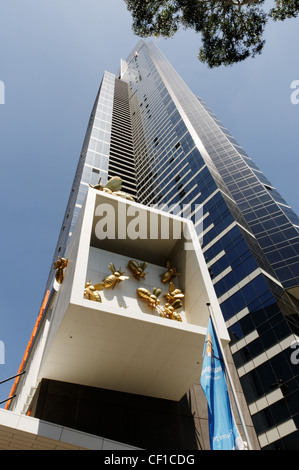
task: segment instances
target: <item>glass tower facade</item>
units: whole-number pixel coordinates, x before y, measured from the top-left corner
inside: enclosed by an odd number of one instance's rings
[[[230,350],[262,450],[299,448],[299,365],[291,358],[299,333],[299,219],[277,191],[201,99],[191,92],[154,43],[140,41],[126,60],[122,60],[118,74],[105,73],[92,111],[54,257],[63,256],[90,184],[105,183],[111,176],[120,175],[123,180],[123,190],[133,195],[136,201],[181,216],[190,218],[194,223],[230,337]],[[52,289],[54,273],[51,267],[47,289]]]
[[[298,299],[299,271],[299,219],[273,186],[204,103],[191,92],[155,45],[141,41],[134,52],[122,63],[119,79],[127,83],[130,91],[130,103],[135,160],[138,201],[147,205],[153,205],[180,215],[189,215],[195,224],[231,339],[231,351],[262,447],[266,449],[281,449],[298,444],[299,410],[299,366],[291,361],[291,346],[299,332]]]

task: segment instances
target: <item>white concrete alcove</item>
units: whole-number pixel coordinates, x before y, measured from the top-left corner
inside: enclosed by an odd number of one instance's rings
[[[224,343],[229,341],[228,335],[194,228],[190,221],[90,188],[70,242],[67,255],[69,260],[64,280],[55,302],[50,330],[38,378],[46,378],[178,401],[201,375],[202,355],[209,316],[208,302],[213,311],[219,338]],[[167,259],[180,273],[172,282],[185,293],[181,312],[182,322],[162,318],[137,295],[137,287],[144,287],[150,291],[155,287],[161,287],[163,296],[168,287],[161,282],[161,274],[166,271]],[[85,282],[100,283],[110,272],[107,266],[112,263],[130,277],[113,288],[101,291],[102,303],[89,300],[83,297]],[[129,259],[148,262],[145,279],[136,280],[127,268]]]

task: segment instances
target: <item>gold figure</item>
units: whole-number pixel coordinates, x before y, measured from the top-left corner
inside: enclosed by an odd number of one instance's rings
[[[54,264],[53,269],[57,270],[56,271],[55,278],[58,284],[62,284],[62,283],[64,279],[64,268],[66,268],[68,263],[68,259],[62,258],[59,256],[57,261]]]
[[[183,305],[181,300],[184,296],[184,295],[180,289],[175,289],[175,288],[172,282],[170,282],[170,287],[169,292],[167,292],[164,296],[167,300],[167,301],[164,305],[164,306],[161,313],[160,311],[160,316],[174,320],[182,322],[182,318],[176,310],[182,307]]]
[[[96,189],[102,191],[130,200],[134,202],[134,201],[133,197],[126,193],[122,191],[121,192],[122,186],[122,179],[118,176],[114,176],[104,185],[101,184],[101,177],[99,180],[98,184],[94,185],[95,186],[90,185],[88,185],[94,189]]]
[[[88,185],[91,187],[98,190],[106,192],[110,194],[114,193],[113,192],[121,190],[122,186],[122,180],[120,177],[116,176],[114,177],[113,177],[104,185],[101,184],[101,177],[99,180],[98,184],[93,186],[92,185]]]
[[[146,301],[147,301],[148,305],[155,309],[156,311],[161,317],[182,322],[181,316],[176,310],[182,307],[181,298],[185,297],[180,289],[175,289],[172,282],[168,293],[163,296],[167,301],[162,307],[160,304],[161,300],[158,299],[162,292],[160,288],[154,288],[152,293],[148,290],[144,288],[138,288],[137,291],[138,296]]]
[[[183,292],[179,289],[175,288],[174,284],[170,281],[169,288],[169,290],[164,296],[169,304],[172,305],[174,305],[175,303],[176,307],[174,308],[178,308],[182,306],[182,302],[179,300],[185,297],[184,296]]]
[[[174,307],[172,305],[166,304],[165,303],[164,307],[160,313],[160,315],[161,317],[182,322],[182,319],[179,313],[176,312]]]
[[[122,275],[125,273],[120,271],[121,268],[117,271],[113,263],[109,263],[109,268],[112,273],[112,275],[107,276],[102,284],[103,284],[103,288],[110,288],[110,287],[114,288],[116,284],[117,284],[124,280],[129,279],[129,278],[130,277]]]
[[[163,283],[165,283],[170,282],[172,278],[176,277],[177,273],[178,275],[176,268],[171,267],[171,264],[168,260],[166,266],[167,270],[166,272],[162,274],[161,279]]]
[[[162,293],[161,289],[155,288],[153,289],[152,293],[148,290],[144,288],[139,288],[138,287],[137,292],[139,296],[140,297],[148,302],[149,306],[155,308],[159,305],[160,301],[158,298],[161,294]]]
[[[95,284],[96,285],[91,284],[91,280],[88,280],[90,281],[85,283],[84,296],[88,298],[88,300],[102,302],[102,300],[99,291],[103,289],[103,283]]]
[[[141,262],[140,265],[137,261],[133,260],[130,260],[127,266],[133,274],[133,275],[138,281],[140,278],[144,278],[147,273],[143,273],[146,268],[148,263],[146,262]]]

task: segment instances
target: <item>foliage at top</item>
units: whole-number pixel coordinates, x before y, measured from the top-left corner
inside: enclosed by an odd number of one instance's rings
[[[205,63],[211,68],[223,65],[227,66],[244,60],[249,57],[254,57],[262,52],[265,43],[264,36],[265,27],[269,19],[283,21],[288,18],[296,18],[299,13],[299,0],[273,0],[273,6],[265,11],[265,0],[124,0],[128,9],[132,15],[133,23],[132,27],[135,34],[144,38],[152,36],[172,37],[181,26],[192,29],[201,34],[201,45],[198,56],[199,60]]]

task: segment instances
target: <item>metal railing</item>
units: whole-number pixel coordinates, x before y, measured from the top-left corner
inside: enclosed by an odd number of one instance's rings
[[[20,373],[8,378],[4,380],[0,381],[0,385],[16,378],[24,374],[25,374],[26,371],[24,371]],[[14,395],[0,402],[0,405],[16,397],[16,395]]]

